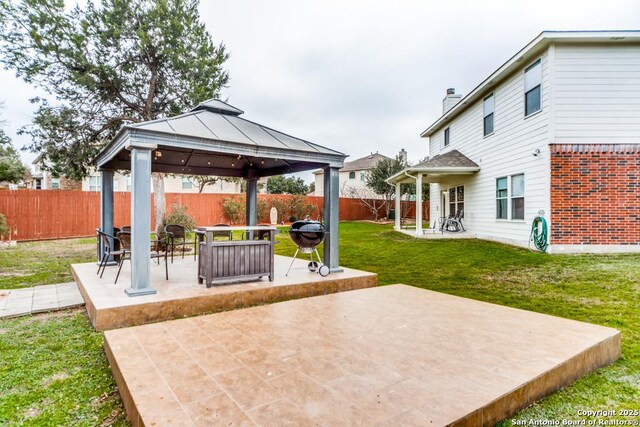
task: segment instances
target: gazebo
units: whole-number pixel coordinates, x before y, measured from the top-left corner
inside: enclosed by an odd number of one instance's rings
[[[340,271],[338,237],[339,211],[339,188],[338,173],[348,155],[283,133],[240,117],[244,112],[215,98],[197,105],[193,110],[177,116],[124,126],[96,157],[95,163],[102,176],[101,197],[101,229],[111,235],[114,229],[113,188],[113,175],[115,170],[131,170],[131,192],[131,287],[125,290],[129,296],[157,293],[150,284],[151,172],[197,175],[211,175],[243,178],[246,182],[246,226],[257,226],[257,180],[262,177],[322,168],[324,172],[324,223],[326,231],[324,247],[324,263],[334,272]]]

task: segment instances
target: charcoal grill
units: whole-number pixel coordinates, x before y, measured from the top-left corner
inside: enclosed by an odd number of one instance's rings
[[[318,252],[317,247],[324,239],[325,233],[325,229],[323,224],[317,221],[305,220],[293,222],[289,231],[290,239],[296,244],[297,248],[292,261],[286,274],[288,275],[299,253],[305,254],[309,254],[310,258],[308,269],[313,272],[317,272],[324,277],[329,274],[329,267],[323,264]],[[317,261],[314,260],[314,254],[316,255]]]

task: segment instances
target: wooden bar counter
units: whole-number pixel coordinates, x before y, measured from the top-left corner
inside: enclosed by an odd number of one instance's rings
[[[275,227],[265,226],[211,226],[209,227],[197,227],[195,231],[198,237],[198,283],[205,283],[207,287],[247,280],[253,280],[267,276],[273,282],[274,274],[274,254],[275,234],[279,232]],[[241,231],[246,235],[246,240],[214,240],[215,233]]]

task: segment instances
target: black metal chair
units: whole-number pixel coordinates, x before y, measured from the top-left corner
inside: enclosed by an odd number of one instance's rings
[[[214,231],[212,234],[212,238],[214,239],[217,237],[227,237],[229,241],[230,240],[233,240],[233,234],[231,230],[227,231]],[[232,227],[228,224],[216,224],[215,227]]]
[[[158,259],[158,266],[160,263],[160,259],[164,257],[165,265],[165,272],[166,280],[168,280],[168,247],[167,240],[158,238],[157,233],[153,232],[154,239],[151,242],[151,259]],[[123,252],[123,254],[120,259],[118,271],[115,280],[114,284],[116,284],[123,264],[125,260],[131,260],[131,232],[120,232],[115,236],[120,242]]]
[[[175,249],[177,246],[182,247],[182,257],[184,260],[184,255],[186,247],[189,247],[193,244],[189,241],[187,241],[186,237],[188,230],[184,226],[177,224],[170,224],[165,226],[164,230],[167,236],[168,241],[171,254],[171,262],[173,263]],[[196,247],[194,243],[194,253],[195,255]]]
[[[101,231],[97,231],[98,237],[102,241],[103,247],[103,253],[100,261],[98,270],[96,274],[99,274],[101,279],[105,269],[110,257],[120,257],[121,260],[125,253],[124,248],[120,247],[119,249],[114,249],[117,238]],[[112,242],[115,244],[112,247]]]
[[[464,215],[464,209],[462,209],[458,211],[457,210],[456,214],[448,218],[445,222],[444,227],[446,231],[455,232],[466,231],[462,223],[462,219]]]

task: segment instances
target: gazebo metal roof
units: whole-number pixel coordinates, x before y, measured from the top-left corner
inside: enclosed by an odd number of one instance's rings
[[[152,171],[165,173],[215,175],[252,178],[314,169],[327,166],[342,168],[346,155],[342,153],[284,133],[240,117],[243,111],[219,100],[213,99],[200,104],[190,111],[177,116],[124,126],[115,137],[96,157],[96,163],[99,168],[117,170],[130,168],[130,155],[127,149],[129,140],[133,138],[138,142],[150,141],[157,145],[152,162]]]

